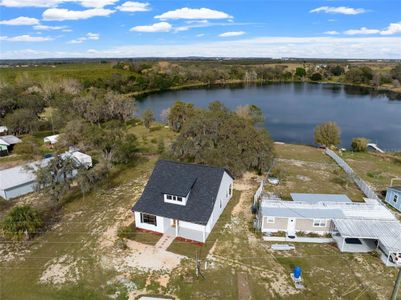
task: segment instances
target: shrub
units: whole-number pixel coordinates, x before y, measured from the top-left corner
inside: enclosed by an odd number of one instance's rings
[[[28,239],[38,231],[42,227],[43,223],[42,219],[37,210],[28,205],[20,205],[22,206],[17,206],[11,209],[5,217],[2,226],[3,231],[7,237],[16,239],[20,240],[24,237]]]
[[[358,152],[366,152],[368,147],[368,139],[362,137],[358,137],[352,139],[351,147],[353,151]]]
[[[329,147],[332,146],[336,146],[340,144],[340,130],[336,123],[334,122],[328,122],[319,125],[315,127],[314,134],[314,139],[315,143]]]

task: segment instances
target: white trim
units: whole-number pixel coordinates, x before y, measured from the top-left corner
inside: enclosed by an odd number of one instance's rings
[[[269,216],[265,216],[265,223],[267,223],[271,224],[275,223],[275,217]]]
[[[175,195],[168,194],[164,194],[164,202],[167,203],[175,204],[185,206],[187,201],[188,197],[177,196]],[[181,201],[178,201],[179,198],[181,198]],[[168,199],[168,197],[172,198],[173,199]]]
[[[318,218],[314,218],[313,221],[313,227],[327,227],[327,219]],[[318,225],[315,224],[318,223]]]

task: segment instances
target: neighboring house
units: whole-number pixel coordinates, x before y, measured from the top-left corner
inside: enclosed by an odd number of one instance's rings
[[[40,167],[44,167],[54,158],[50,157],[42,160],[11,168],[0,170],[0,196],[6,200],[8,200],[27,194],[35,190],[36,182],[36,177],[33,171]],[[60,156],[65,157],[71,157],[77,166],[81,165],[89,169],[92,165],[92,160],[90,156],[86,154],[82,153],[78,151],[67,151]],[[74,172],[74,177],[77,171]]]
[[[7,135],[8,131],[8,128],[5,126],[0,126],[0,136]]]
[[[0,196],[6,200],[9,200],[29,193],[35,190],[36,181],[36,177],[34,173],[35,168],[46,166],[52,158],[48,158],[43,160],[11,168],[0,170]]]
[[[320,236],[331,242],[336,242],[341,252],[368,252],[380,249],[380,253],[385,264],[390,266],[391,255],[401,253],[401,225],[397,218],[380,202],[374,199],[367,199],[363,202],[352,202],[346,195],[318,194],[291,194],[293,201],[288,201],[262,196],[257,217],[257,224],[262,233],[268,237],[277,235],[280,231],[284,233],[284,240],[313,242],[315,238]]]
[[[4,136],[0,136],[0,156],[5,156],[9,154],[13,149],[14,145],[22,142],[20,139],[15,136],[11,135],[6,135]]]
[[[43,140],[45,144],[49,145],[53,145],[57,142],[59,138],[59,134],[55,135],[53,135],[45,137]]]
[[[385,201],[396,209],[401,212],[401,186],[392,186],[387,189]]]
[[[158,160],[141,197],[132,209],[134,213],[136,227],[190,240],[204,243],[233,194],[233,178],[227,170],[223,168],[203,165],[182,163],[164,160]]]

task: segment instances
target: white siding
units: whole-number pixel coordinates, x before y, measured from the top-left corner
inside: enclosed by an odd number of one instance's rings
[[[11,188],[4,190],[0,190],[0,196],[6,200],[8,200],[19,197],[26,194],[33,192],[35,189],[36,182],[31,182],[29,183],[28,183]]]
[[[203,225],[187,222],[183,221],[179,221],[179,225],[180,229],[181,227],[190,229],[195,230],[202,232],[203,232],[203,230],[205,226]]]
[[[232,188],[233,183],[233,179],[226,173],[228,172],[224,172],[221,182],[219,190],[217,195],[215,204],[211,215],[206,226],[206,238],[212,230],[213,228],[220,216],[227,204],[232,197],[232,190],[230,196],[230,184]]]
[[[153,224],[142,223],[141,221],[141,217],[140,212],[136,212],[134,213],[135,217],[135,221],[136,227],[143,229],[157,232],[164,233],[164,218],[159,216],[156,216],[156,220],[157,226],[151,225]]]

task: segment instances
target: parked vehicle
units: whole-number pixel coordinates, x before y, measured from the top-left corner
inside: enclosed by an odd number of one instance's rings
[[[389,260],[393,263],[399,265],[401,265],[401,253],[393,253],[391,254],[390,255]]]

